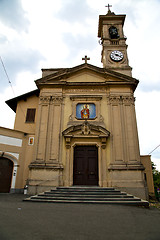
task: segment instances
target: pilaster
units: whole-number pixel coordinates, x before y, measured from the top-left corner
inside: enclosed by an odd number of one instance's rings
[[[140,163],[140,158],[138,140],[138,136],[136,124],[135,109],[134,104],[135,98],[131,95],[109,95],[107,98],[108,104],[110,108],[110,115],[111,137],[111,164],[135,164]]]
[[[40,96],[39,107],[39,114],[37,122],[37,129],[35,138],[37,139],[36,143],[35,144],[35,153],[33,161],[31,165],[34,163],[34,165],[37,164],[50,164],[52,165],[59,164],[60,148],[60,135],[62,124],[62,107],[63,99],[62,95],[56,95],[52,96],[52,95],[47,96],[43,95],[45,96]]]

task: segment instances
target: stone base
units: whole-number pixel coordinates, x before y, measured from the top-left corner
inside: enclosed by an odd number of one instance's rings
[[[63,167],[45,166],[40,165],[42,166],[34,166],[30,167],[28,183],[28,193],[29,195],[33,195],[47,191],[52,189],[58,186],[63,186],[63,180],[62,173]]]
[[[122,192],[126,192],[128,194],[135,195],[133,196],[138,197],[144,200],[148,200],[147,201],[149,200],[148,194],[148,190],[146,186],[146,189],[145,187],[139,188],[141,187],[136,188],[138,187],[117,187],[119,188],[115,188],[121,190]]]
[[[49,191],[55,189],[57,188],[54,186],[48,186],[38,185],[40,186],[33,185],[29,185],[27,194],[30,195],[36,195],[42,193],[46,191]]]
[[[19,188],[21,189],[15,188],[11,188],[10,190],[10,194],[11,193],[23,194],[24,193],[24,189],[22,188],[23,189]]]
[[[122,169],[111,169],[109,173],[109,178],[108,185],[109,187],[113,187],[122,191],[126,192],[142,199],[147,200],[149,199],[148,190],[144,178],[144,174],[142,170],[140,169],[130,169],[126,170]]]

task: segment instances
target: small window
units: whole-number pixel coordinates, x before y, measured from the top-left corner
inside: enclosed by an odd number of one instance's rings
[[[26,119],[26,123],[33,123],[35,120],[35,115],[36,109],[27,109]]]

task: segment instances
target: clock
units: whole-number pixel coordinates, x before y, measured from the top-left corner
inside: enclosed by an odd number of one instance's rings
[[[117,50],[113,51],[112,51],[110,55],[110,58],[114,61],[118,62],[122,60],[123,58],[123,53]]]

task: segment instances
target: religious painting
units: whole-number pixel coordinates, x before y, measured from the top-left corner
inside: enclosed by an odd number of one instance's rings
[[[29,140],[28,145],[34,145],[34,137],[29,137]]]
[[[80,103],[76,105],[76,117],[79,119],[94,119],[96,116],[96,109],[95,104],[91,103]]]

